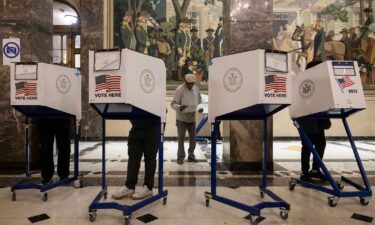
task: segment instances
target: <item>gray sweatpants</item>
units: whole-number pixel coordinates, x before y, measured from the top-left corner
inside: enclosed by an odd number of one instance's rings
[[[180,121],[177,120],[176,122],[178,134],[178,147],[177,158],[181,160],[185,158],[184,140],[187,129],[189,136],[189,140],[188,157],[194,158],[194,152],[196,144],[196,143],[195,122],[191,123],[184,122]]]

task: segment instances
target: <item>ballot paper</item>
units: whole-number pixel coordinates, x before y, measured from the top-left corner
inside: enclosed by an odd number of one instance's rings
[[[121,50],[116,50],[114,51],[103,51],[95,52],[94,57],[94,70],[97,71],[105,71],[118,70],[120,69],[121,61]]]
[[[266,71],[269,72],[280,72],[287,73],[288,71],[288,63],[287,61],[288,55],[283,53],[279,53],[267,52],[265,54],[265,59]]]
[[[186,108],[182,111],[186,113],[191,112],[196,112],[197,110],[197,105],[187,105],[187,108]]]
[[[37,80],[37,64],[16,64],[15,67],[15,80]]]

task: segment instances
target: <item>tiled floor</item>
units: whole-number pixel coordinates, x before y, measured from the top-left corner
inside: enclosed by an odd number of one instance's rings
[[[200,162],[177,165],[176,160],[177,142],[166,142],[164,150],[164,182],[169,192],[167,205],[163,206],[161,200],[137,211],[132,216],[132,224],[145,224],[136,218],[146,214],[152,214],[158,218],[148,224],[195,224],[207,225],[214,224],[250,224],[244,218],[247,213],[211,200],[209,208],[205,206],[204,192],[209,191],[210,179],[210,146],[203,144],[197,146],[196,155]],[[31,223],[27,218],[41,214],[46,214],[51,218],[36,224],[90,224],[88,214],[88,206],[100,190],[101,174],[101,144],[97,142],[80,142],[80,169],[84,174],[84,188],[78,189],[71,187],[59,187],[48,192],[49,198],[47,202],[41,201],[40,193],[35,190],[17,191],[17,201],[11,201],[9,186],[25,176],[21,174],[12,174],[0,175],[0,200],[0,225],[27,224]],[[296,141],[274,141],[274,165],[275,171],[269,177],[270,188],[291,204],[291,210],[287,221],[282,220],[279,216],[279,209],[266,209],[262,211],[262,216],[267,218],[259,224],[301,224],[306,225],[315,224],[324,225],[338,224],[342,225],[351,224],[369,224],[350,218],[355,213],[372,217],[375,213],[375,206],[372,201],[368,206],[361,206],[358,198],[341,198],[336,208],[329,207],[327,203],[327,195],[319,192],[297,186],[295,192],[290,192],[288,188],[288,180],[292,177],[297,177],[300,169],[300,143]],[[221,160],[222,146],[218,144],[218,160],[220,169],[217,174],[218,180],[218,194],[248,204],[254,204],[260,201],[258,186],[260,182],[260,175],[252,172],[236,173],[227,170]],[[326,164],[335,178],[344,175],[356,180],[360,180],[360,175],[349,144],[342,141],[328,141],[325,157]],[[110,141],[107,145],[107,179],[109,187],[109,195],[120,185],[124,183],[127,160],[127,149],[126,142]],[[373,185],[375,181],[375,141],[358,141],[356,143],[365,168]],[[124,224],[124,220],[121,212],[113,210],[98,210],[96,224]],[[33,177],[35,181],[39,180],[40,173],[34,173]],[[133,200],[120,200],[124,204],[132,204]],[[144,175],[144,169],[142,165],[140,175]],[[351,190],[348,186],[344,190]],[[108,201],[113,201],[109,196]]]
[[[86,187],[82,189],[75,189],[71,187],[60,187],[49,192],[49,200],[42,203],[38,192],[30,190],[19,192],[16,202],[11,202],[8,188],[0,189],[0,224],[9,225],[16,225],[31,224],[27,218],[41,214],[46,214],[51,218],[35,224],[48,224],[64,225],[71,224],[79,225],[88,224],[124,224],[124,220],[121,212],[114,210],[97,210],[97,220],[93,223],[89,223],[88,206],[99,191],[99,187]],[[159,218],[148,224],[173,225],[231,225],[249,224],[249,221],[244,219],[247,213],[211,200],[209,208],[205,207],[205,200],[203,194],[207,187],[167,187],[169,192],[167,205],[163,205],[160,200],[137,211],[132,216],[132,224],[145,224],[136,218],[146,214],[151,214]],[[344,225],[369,224],[350,218],[355,213],[372,217],[375,211],[375,204],[371,203],[367,206],[360,205],[358,199],[341,199],[339,203],[334,209],[327,205],[326,195],[310,190],[297,187],[294,192],[290,192],[287,187],[274,187],[272,190],[291,203],[291,209],[288,220],[284,221],[279,216],[279,209],[264,209],[261,215],[266,218],[260,225],[274,224],[315,225],[333,225],[337,224]],[[219,194],[248,204],[254,204],[261,200],[256,187],[242,187],[235,189],[221,187],[217,190]],[[133,200],[120,200],[121,204],[132,204]],[[117,187],[109,187],[110,194]],[[109,197],[106,201],[114,201]]]

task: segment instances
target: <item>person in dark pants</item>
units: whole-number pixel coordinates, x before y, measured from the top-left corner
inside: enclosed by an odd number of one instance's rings
[[[128,142],[128,155],[129,157],[127,171],[127,178],[125,186],[120,187],[116,193],[112,195],[112,198],[119,199],[126,197],[132,197],[132,199],[142,199],[153,195],[154,179],[157,163],[156,158],[158,150],[158,136],[159,122],[155,120],[131,120],[132,127],[129,133]],[[142,156],[144,156],[145,166],[145,176],[142,191],[135,193],[135,187],[138,181],[138,177]]]
[[[301,122],[299,123],[306,133],[321,159],[323,160],[324,152],[326,145],[325,130],[330,128],[331,124],[329,119],[319,119],[321,120],[313,119],[307,119],[299,121]],[[313,182],[312,178],[320,179],[322,181],[326,181],[325,175],[320,171],[320,167],[315,157],[314,156],[312,168],[309,172],[310,166],[310,158],[311,152],[308,147],[306,142],[302,140],[301,164],[302,168],[302,173],[300,179],[304,181]],[[312,61],[307,64],[306,70],[323,62],[320,61]]]
[[[38,120],[37,126],[40,133],[41,159],[41,164],[42,184],[49,184],[54,174],[53,147],[54,139],[56,136],[56,142],[58,159],[57,168],[57,173],[60,179],[60,180],[65,179],[69,176],[70,170],[69,171],[70,161],[70,138],[71,120],[68,118],[53,118],[49,119],[42,119]]]
[[[195,84],[196,80],[195,75],[191,74],[186,74],[184,83],[177,87],[173,99],[171,103],[171,107],[176,111],[176,122],[178,138],[177,164],[182,165],[186,155],[184,145],[184,141],[187,130],[189,134],[189,136],[188,162],[199,162],[195,157],[194,152],[196,145],[196,135],[195,131],[196,123],[196,108],[202,101],[201,95],[199,89]],[[199,109],[198,112],[203,112],[203,109]]]

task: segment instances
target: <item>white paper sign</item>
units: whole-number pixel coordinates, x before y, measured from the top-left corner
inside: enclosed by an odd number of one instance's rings
[[[2,48],[3,56],[3,65],[9,65],[13,62],[20,62],[20,57],[21,53],[20,46],[20,39],[18,38],[7,38],[3,39],[3,44]]]
[[[287,60],[287,56],[286,54],[272,53],[266,53],[266,70],[269,72],[284,72],[284,73],[288,72],[287,65],[288,67]]]
[[[121,55],[121,51],[105,51],[103,52],[95,52],[94,58],[95,62],[94,69],[96,71],[103,71],[116,70],[120,69]]]
[[[15,80],[37,80],[37,64],[19,64],[15,66]]]

